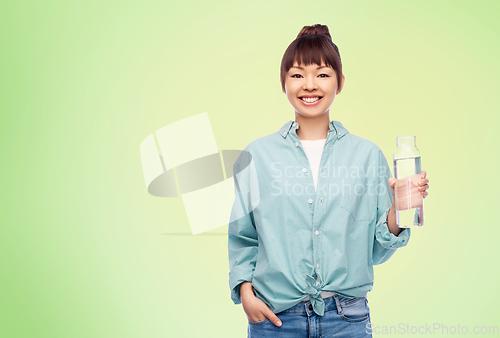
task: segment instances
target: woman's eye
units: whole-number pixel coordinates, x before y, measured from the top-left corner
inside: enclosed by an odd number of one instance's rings
[[[290,77],[294,78],[298,78],[303,76],[300,74],[295,74]],[[327,74],[320,74],[319,77],[329,77],[329,75]]]

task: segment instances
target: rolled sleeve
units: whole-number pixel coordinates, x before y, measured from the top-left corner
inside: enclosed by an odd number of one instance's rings
[[[240,288],[240,284],[245,281],[252,281],[256,263],[256,258],[258,251],[258,236],[254,220],[251,200],[247,180],[240,174],[238,163],[233,166],[233,173],[235,188],[235,198],[232,209],[230,221],[228,227],[228,250],[229,266],[230,270],[229,275],[229,284],[231,291],[231,298],[234,304],[241,304]]]
[[[379,219],[376,225],[375,234],[376,241],[385,249],[389,249],[402,247],[407,245],[411,233],[409,228],[405,228],[400,232],[398,236],[395,235],[389,231],[387,223],[387,218],[390,208],[390,206],[383,214]]]

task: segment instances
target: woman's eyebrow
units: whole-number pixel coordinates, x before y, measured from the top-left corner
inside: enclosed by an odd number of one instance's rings
[[[304,70],[304,68],[300,66],[293,66],[290,68],[297,68],[303,70]],[[330,68],[327,66],[319,66],[318,65],[317,70],[319,69],[326,68]]]

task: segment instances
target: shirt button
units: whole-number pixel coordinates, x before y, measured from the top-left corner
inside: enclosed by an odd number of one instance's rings
[[[327,174],[326,173],[326,170],[323,170],[323,175]]]
[[[338,136],[341,136],[341,134],[342,133],[338,132]]]
[[[312,204],[310,203],[313,203],[313,201],[314,200],[310,199],[309,198],[308,203]]]
[[[294,128],[297,124],[298,123],[293,123]]]
[[[285,135],[288,133],[285,131],[284,134]]]
[[[317,265],[317,268],[319,268],[319,262]]]
[[[311,303],[309,306],[309,310],[313,310],[313,307]]]
[[[319,231],[317,229],[315,232],[316,235],[319,235]]]
[[[322,203],[322,198],[320,198],[320,203]]]
[[[307,168],[303,168],[302,170],[304,173],[307,172]]]
[[[298,142],[295,142],[295,144],[298,148]]]

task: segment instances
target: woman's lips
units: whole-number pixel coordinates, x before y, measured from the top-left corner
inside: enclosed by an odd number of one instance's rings
[[[313,102],[309,102],[305,101],[300,98],[299,99],[304,105],[308,106],[312,106],[316,105],[321,101],[323,97],[322,97],[317,100]]]

